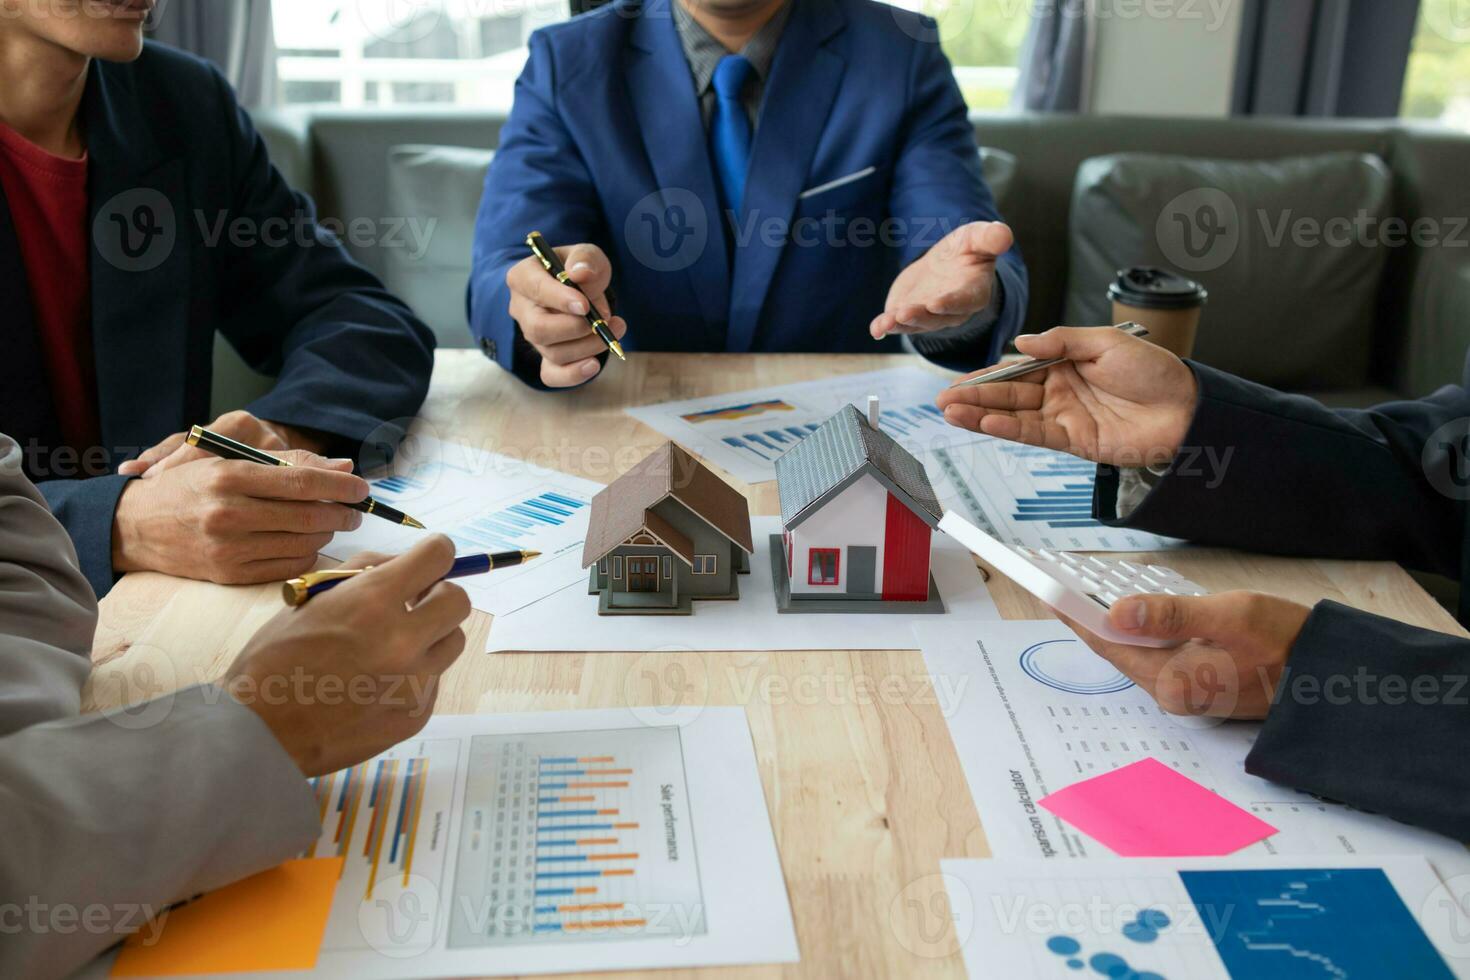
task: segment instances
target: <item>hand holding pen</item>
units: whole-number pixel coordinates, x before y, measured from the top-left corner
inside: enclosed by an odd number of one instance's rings
[[[528,236],[528,257],[508,270],[506,279],[510,292],[509,312],[522,334],[542,358],[540,378],[548,387],[572,387],[589,381],[603,369],[599,359],[611,352],[620,356],[621,341],[628,329],[627,322],[611,313],[606,294],[612,279],[612,263],[601,249],[590,243],[553,249],[540,235]]]

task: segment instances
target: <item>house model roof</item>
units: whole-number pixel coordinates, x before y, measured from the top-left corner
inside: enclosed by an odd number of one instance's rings
[[[881,429],[874,428],[856,407],[848,404],[775,462],[783,525],[790,531],[865,474],[871,474],[913,512],[933,528],[944,515],[923,464]]]
[[[748,553],[754,552],[747,499],[671,441],[656,450],[592,499],[589,528],[581,563],[585,569],[642,531],[650,534],[692,566],[693,558],[691,541],[652,510],[670,496]]]

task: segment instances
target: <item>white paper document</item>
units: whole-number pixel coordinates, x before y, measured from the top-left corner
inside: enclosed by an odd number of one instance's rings
[[[1470,975],[1470,922],[1457,899],[1422,858],[1363,858],[1347,856],[1298,858],[1288,863],[1250,858],[1111,859],[1082,863],[1035,860],[948,860],[940,862],[954,927],[971,980],[1059,980],[1076,977],[1127,977],[1139,980],[1308,980],[1312,978],[1447,980]]]
[[[1080,458],[1050,450],[977,435],[975,442],[952,447],[937,447],[920,455],[942,505],[963,515],[1001,541],[1030,548],[1060,551],[1125,552],[1158,551],[1185,545],[1183,541],[1141,531],[1106,527],[1091,516],[1096,465]]]
[[[1238,854],[1287,861],[1354,854],[1425,856],[1445,877],[1470,871],[1470,850],[1448,838],[1318,798],[1247,774],[1243,764],[1260,730],[1260,724],[1173,717],[1059,622],[952,622],[916,624],[915,631],[936,690],[950,691],[947,721],[990,847],[997,857],[1090,858],[1111,856],[1112,851],[1036,804],[1039,799],[1072,784],[1148,757],[1158,759],[1277,828],[1278,832]]]
[[[537,550],[543,555],[526,564],[456,581],[470,596],[473,606],[500,619],[586,577],[579,565],[592,497],[603,488],[600,484],[457,443],[416,436],[407,441],[388,471],[369,475],[373,497],[420,520],[429,529],[421,532],[366,515],[358,531],[338,534],[323,553],[340,561],[360,552],[402,553],[433,532],[450,536],[460,555],[515,550]]]
[[[914,615],[903,613],[778,613],[769,538],[780,531],[779,519],[770,516],[752,518],[755,552],[751,559],[751,574],[738,576],[739,600],[693,600],[691,615],[598,615],[598,596],[588,594],[588,573],[583,573],[579,582],[492,624],[487,645],[489,652],[518,651],[641,651],[661,649],[683,649],[699,651],[798,650],[912,650],[916,644],[909,623],[924,618],[999,619],[999,613],[969,552],[945,535],[934,535],[931,573],[946,608],[942,614]]]
[[[421,734],[359,767],[313,780],[322,813],[322,836],[307,856],[346,858],[315,972],[261,974],[269,977],[412,978],[483,976],[794,962],[799,956],[785,885],[743,708],[707,708],[681,725],[650,726],[630,709],[435,717]]]
[[[821,379],[729,394],[628,409],[628,413],[695,454],[749,484],[774,480],[774,460],[849,403],[866,412],[867,396],[879,397],[882,429],[912,452],[967,443],[980,436],[948,425],[935,404],[936,396],[949,384],[944,378],[914,366]]]

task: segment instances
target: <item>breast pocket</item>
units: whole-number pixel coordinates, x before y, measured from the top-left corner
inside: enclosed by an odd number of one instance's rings
[[[803,215],[846,214],[870,214],[886,197],[886,174],[871,166],[866,168],[816,183],[798,197],[798,212]]]

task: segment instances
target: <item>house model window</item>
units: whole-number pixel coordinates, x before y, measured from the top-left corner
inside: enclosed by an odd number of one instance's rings
[[[698,555],[694,557],[693,568],[693,574],[700,575],[713,575],[718,573],[718,565],[717,556],[713,555]]]
[[[814,585],[837,585],[839,581],[840,553],[839,549],[812,549],[810,553],[809,584]]]

